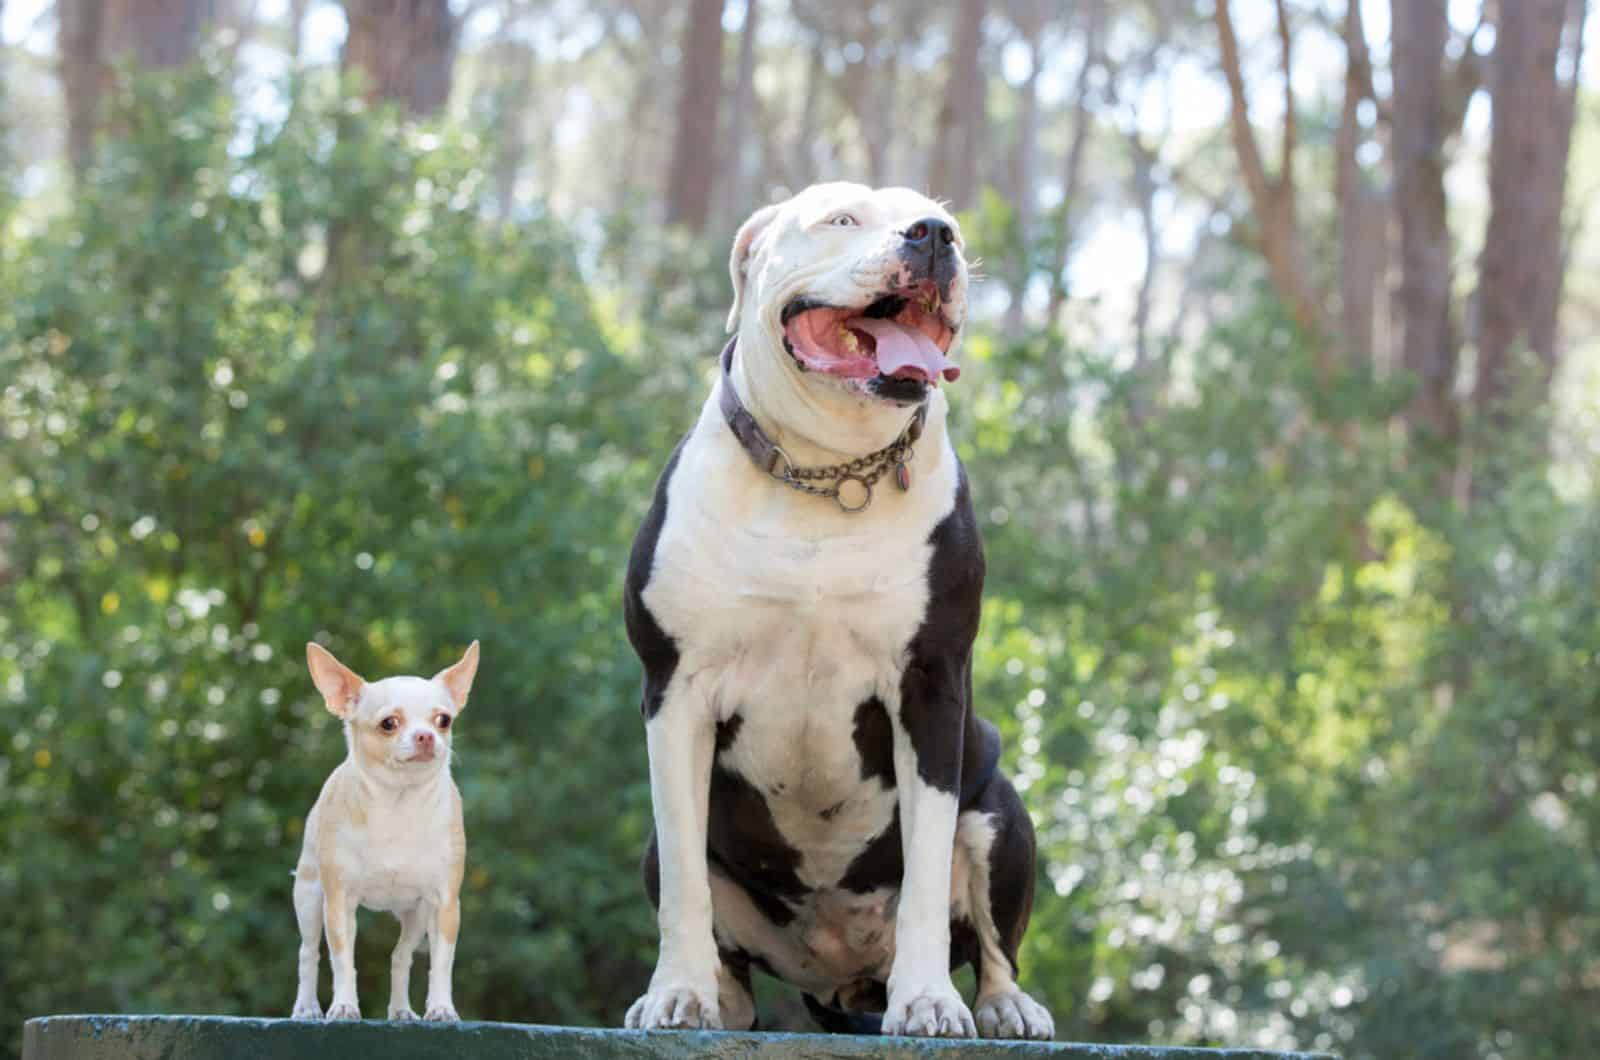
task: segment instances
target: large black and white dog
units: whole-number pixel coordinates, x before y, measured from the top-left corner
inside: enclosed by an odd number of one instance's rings
[[[910,190],[827,183],[759,211],[738,231],[730,263],[735,296],[719,378],[695,425],[669,460],[633,549],[625,589],[627,631],[641,662],[655,832],[644,862],[647,889],[659,912],[660,957],[648,990],[626,1014],[629,1028],[751,1028],[753,965],[799,987],[824,1027],[922,1035],[1052,1038],[1051,1015],[1017,986],[1017,950],[1030,914],[1035,870],[1034,829],[1011,783],[997,770],[998,733],[971,709],[971,661],[985,565],[964,473],[946,432],[946,403],[937,383],[959,373],[946,356],[965,319],[967,278],[963,239],[954,219],[936,203]],[[952,984],[952,968],[977,963],[976,1020]]]

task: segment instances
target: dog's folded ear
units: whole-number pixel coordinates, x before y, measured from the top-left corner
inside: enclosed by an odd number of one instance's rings
[[[365,683],[362,678],[339,661],[328,651],[313,641],[306,644],[307,662],[314,684],[323,697],[328,710],[338,718],[347,719],[353,711],[354,705]]]
[[[479,659],[479,642],[475,639],[458,662],[435,675],[434,680],[443,685],[458,711],[465,707],[475,675]]]
[[[777,203],[757,209],[740,227],[735,237],[729,264],[734,293],[734,299],[727,321],[727,331],[731,333],[737,330],[741,313],[748,274],[748,269],[755,242],[776,216],[780,208]]]

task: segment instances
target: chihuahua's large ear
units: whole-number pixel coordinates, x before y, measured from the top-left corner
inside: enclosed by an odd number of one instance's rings
[[[362,678],[339,661],[328,651],[314,642],[307,642],[306,649],[308,666],[315,685],[323,697],[328,710],[338,718],[348,719],[365,682]]]
[[[729,267],[734,293],[733,303],[726,324],[727,331],[731,333],[737,330],[747,283],[749,264],[754,244],[778,213],[779,205],[773,204],[758,209],[740,227],[735,237],[730,257]]]
[[[465,707],[472,686],[479,660],[479,642],[475,639],[458,662],[435,675],[434,680],[443,685],[458,711]]]

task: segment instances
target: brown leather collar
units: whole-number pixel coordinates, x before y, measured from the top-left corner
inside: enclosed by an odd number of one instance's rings
[[[720,409],[729,428],[759,470],[798,490],[832,498],[846,512],[858,512],[870,505],[874,483],[892,466],[896,483],[902,491],[910,489],[911,478],[908,466],[914,443],[921,437],[927,414],[927,401],[919,405],[911,420],[895,441],[885,448],[844,464],[822,468],[797,468],[787,455],[762,429],[740,399],[733,384],[731,372],[737,336],[728,342],[720,357],[722,372],[719,399]],[[813,485],[820,482],[832,485]]]

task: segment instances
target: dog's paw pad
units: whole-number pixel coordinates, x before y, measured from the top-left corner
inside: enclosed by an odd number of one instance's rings
[[[689,987],[668,987],[652,990],[638,1000],[629,1008],[624,1025],[630,1029],[697,1029],[720,1030],[722,1026],[716,989],[706,990]]]
[[[891,997],[882,1024],[882,1034],[922,1037],[976,1037],[976,1028],[971,1013],[952,985],[944,984],[915,990],[908,999]]]
[[[401,1008],[390,1008],[388,1012],[388,1019],[391,1021],[414,1021],[418,1019],[417,1013],[408,1006]]]
[[[351,1003],[335,1003],[328,1008],[325,1019],[332,1021],[359,1021],[361,1017],[358,1006]]]
[[[459,1021],[459,1016],[453,1005],[449,1004],[429,1005],[425,1014],[425,1020],[436,1022],[450,1022]]]
[[[323,1018],[323,1013],[319,1003],[313,1000],[310,1001],[301,1001],[296,1003],[292,1012],[292,1018],[296,1020],[319,1020]]]
[[[984,1038],[1051,1040],[1054,1036],[1053,1019],[1045,1008],[1021,990],[1015,989],[979,1001],[975,1014],[977,1027]]]

